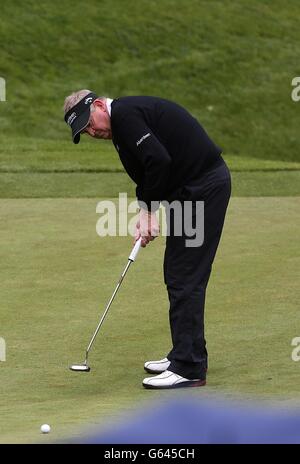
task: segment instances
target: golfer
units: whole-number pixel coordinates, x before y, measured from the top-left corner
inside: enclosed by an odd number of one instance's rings
[[[204,311],[206,290],[214,259],[220,239],[231,191],[230,173],[221,155],[221,149],[212,141],[198,121],[181,106],[165,99],[147,96],[132,96],[113,99],[99,96],[89,90],[81,90],[65,98],[65,122],[71,127],[73,143],[78,144],[82,133],[98,139],[111,139],[126,171],[136,185],[136,194],[140,208],[139,217],[136,227],[135,240],[141,238],[144,247],[159,235],[159,225],[155,212],[162,201],[169,213],[167,223],[168,230],[164,260],[164,280],[167,288],[170,305],[169,316],[173,347],[164,359],[146,362],[144,367],[147,372],[154,375],[143,380],[144,388],[159,389],[200,386],[206,385],[207,361],[208,357],[204,332]],[[177,226],[183,217],[185,227],[187,221],[197,222],[201,213],[204,219],[203,238],[191,245],[191,234],[183,227],[179,235]],[[204,215],[198,207],[199,202],[204,205]],[[172,209],[174,202],[183,208]],[[185,205],[190,206],[185,216]]]

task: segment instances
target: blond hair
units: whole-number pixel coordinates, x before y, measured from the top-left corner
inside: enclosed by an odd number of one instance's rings
[[[73,93],[65,98],[64,105],[64,112],[65,114],[72,108],[81,100],[87,95],[92,92],[90,91],[92,90],[85,89],[83,89]],[[105,99],[105,97],[97,97],[101,100]]]

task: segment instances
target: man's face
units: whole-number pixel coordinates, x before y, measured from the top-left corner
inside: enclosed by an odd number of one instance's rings
[[[106,102],[102,100],[95,100],[91,109],[90,117],[88,126],[82,131],[82,134],[86,133],[92,137],[100,139],[112,139],[111,126],[111,122],[109,114],[106,106]]]

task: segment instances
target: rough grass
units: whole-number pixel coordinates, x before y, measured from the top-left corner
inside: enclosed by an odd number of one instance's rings
[[[156,95],[175,100],[184,105],[200,120],[226,154],[259,158],[299,161],[298,104],[291,100],[291,80],[300,74],[298,55],[299,31],[299,15],[298,0],[291,0],[287,3],[280,0],[255,0],[250,3],[245,0],[189,1],[165,0],[141,1],[127,0],[104,1],[91,0],[84,5],[84,21],[81,3],[67,0],[40,1],[29,0],[25,3],[19,0],[1,4],[0,31],[1,54],[0,59],[0,74],[7,81],[7,102],[0,102],[0,124],[3,132],[14,139],[17,135],[56,140],[69,139],[69,131],[63,120],[62,109],[64,97],[78,88],[90,88],[102,95],[117,96],[139,94]]]

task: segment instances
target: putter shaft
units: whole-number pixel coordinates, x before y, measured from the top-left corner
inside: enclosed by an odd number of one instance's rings
[[[132,262],[134,262],[141,246],[142,238],[140,237],[136,242],[129,256],[128,261],[121,275],[117,285],[107,305],[99,323],[91,339],[86,351],[86,355],[84,363],[78,368],[79,365],[72,365],[70,368],[71,370],[88,372],[90,369],[87,363],[89,351],[93,344],[99,330],[105,318],[113,300],[126,274]],[[86,369],[83,369],[84,365]]]
[[[108,303],[99,323],[94,333],[88,346],[86,351],[86,355],[85,364],[87,364],[88,355],[90,348],[91,348],[100,328],[106,316],[112,302],[128,270],[132,262],[133,261],[129,260],[125,268],[113,293]]]

